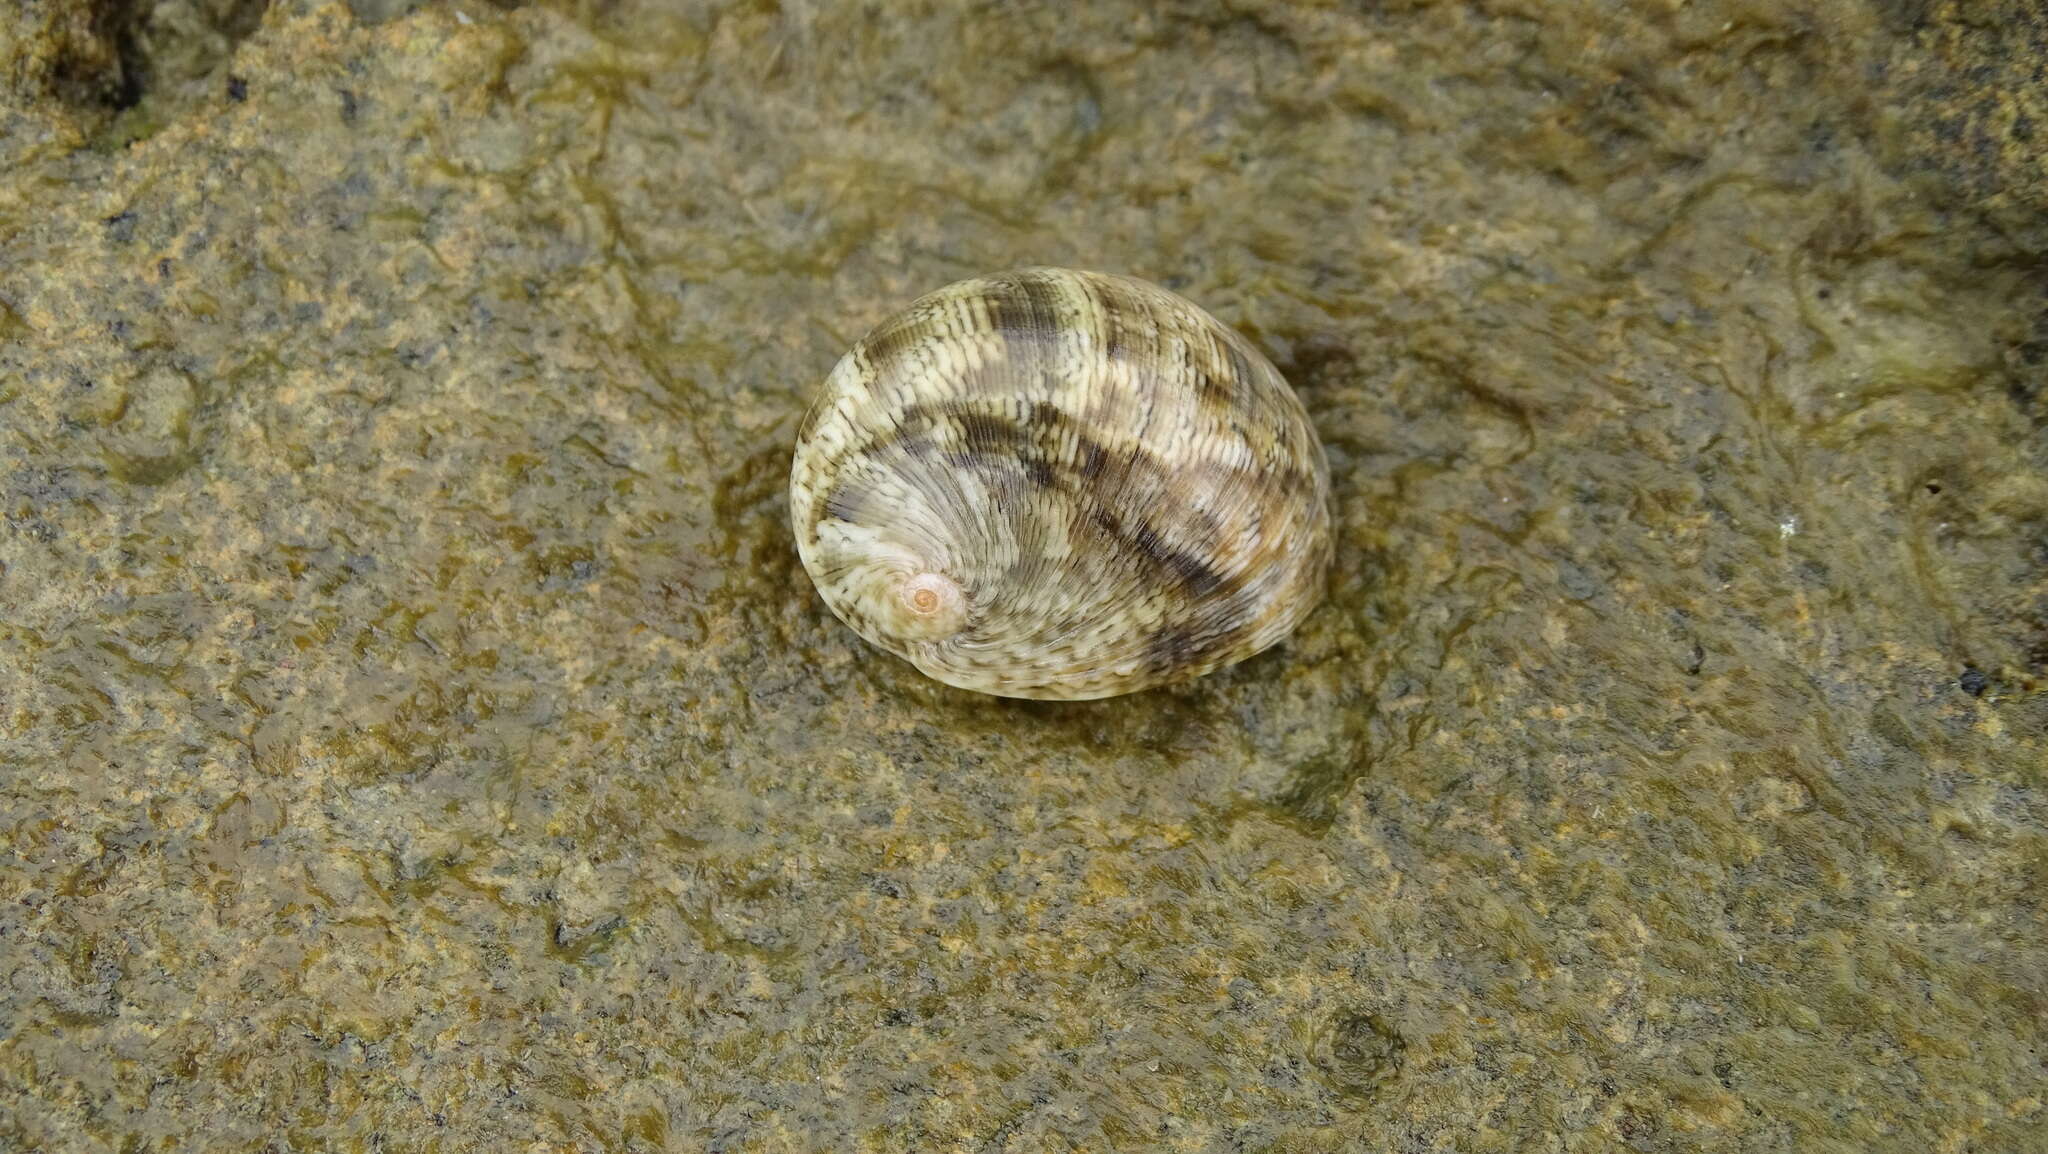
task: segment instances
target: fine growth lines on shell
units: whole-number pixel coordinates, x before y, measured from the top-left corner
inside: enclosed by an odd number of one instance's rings
[[[829,606],[862,636],[949,685],[1010,696],[1064,698],[1105,697],[1207,672],[1251,655],[1283,638],[1318,600],[1330,552],[1324,456],[1299,401],[1271,364],[1241,337],[1180,296],[1135,279],[1057,269],[1031,269],[958,283],[925,296],[869,333],[836,365],[804,425],[791,475],[792,513],[801,557]]]

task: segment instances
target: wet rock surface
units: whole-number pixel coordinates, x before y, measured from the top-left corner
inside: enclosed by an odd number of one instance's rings
[[[2029,222],[2040,154],[1966,140],[2013,141],[2042,62],[2023,20],[1990,37],[1951,6],[1831,3],[1008,6],[324,4],[119,6],[132,69],[107,24],[13,0],[0,144],[0,1140],[31,1149],[879,1149],[2031,1150],[2041,1143],[2048,662],[2048,284]],[[930,684],[833,621],[795,562],[783,493],[794,430],[822,373],[865,327],[931,286],[1039,261],[1131,272],[1176,287],[1252,337],[1296,383],[1330,450],[1340,541],[1328,603],[1281,649],[1189,686],[1088,705],[995,701]]]
[[[1889,17],[1893,27],[1903,33],[1883,71],[1881,133],[1900,168],[1928,176],[1927,191],[1936,202],[1958,206],[1988,222],[2016,257],[2038,258],[2048,245],[2048,117],[2048,7],[2022,0],[1996,0],[1992,3],[1920,2],[1895,5]],[[1990,256],[1999,246],[1990,243],[1984,250]]]

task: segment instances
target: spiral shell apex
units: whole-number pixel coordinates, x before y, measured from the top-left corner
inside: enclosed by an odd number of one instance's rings
[[[1010,697],[1072,699],[1108,697],[1203,674],[1253,655],[1283,639],[1318,602],[1331,553],[1327,464],[1303,406],[1277,370],[1241,336],[1167,289],[1121,276],[1050,268],[1023,270],[960,282],[924,296],[868,333],[832,370],[800,433],[791,475],[791,510],[800,557],[829,608],[862,637],[950,686]]]

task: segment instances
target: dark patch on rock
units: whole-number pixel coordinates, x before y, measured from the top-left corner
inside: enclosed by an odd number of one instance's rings
[[[1892,105],[1904,111],[1892,136],[1895,163],[1908,170],[1939,174],[1945,198],[1986,218],[2020,254],[2048,254],[2048,154],[2034,143],[2034,124],[2048,115],[2048,10],[2036,0],[1913,0],[1901,5],[1913,13],[1881,74]]]

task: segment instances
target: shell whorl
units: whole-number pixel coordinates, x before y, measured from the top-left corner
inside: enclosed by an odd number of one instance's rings
[[[1187,300],[1134,278],[1059,269],[1028,269],[956,283],[923,297],[867,334],[833,369],[802,428],[791,474],[791,512],[801,560],[830,608],[861,636],[948,685],[1005,696],[1074,699],[1111,696],[1198,675],[1251,656],[1285,637],[1318,601],[1330,554],[1327,465],[1303,407],[1279,373],[1248,342]]]

